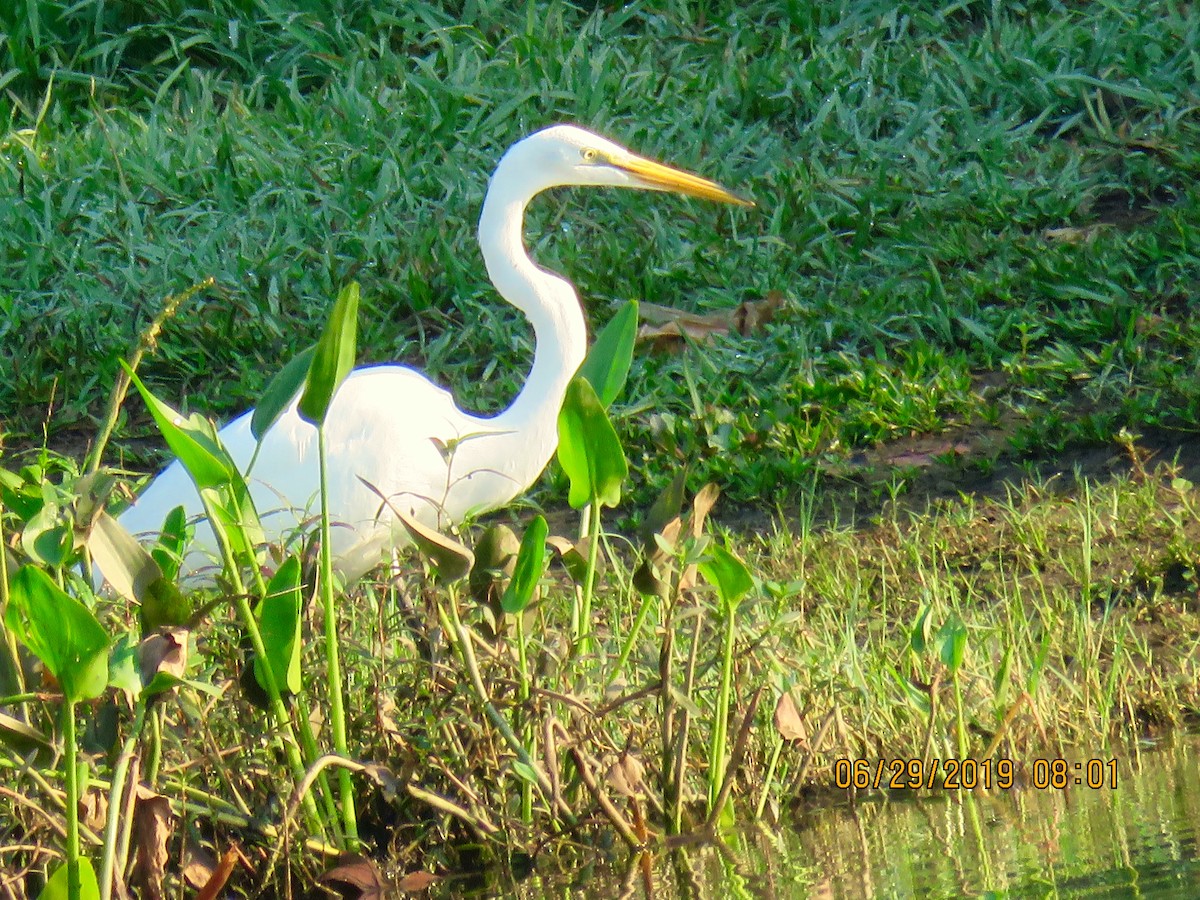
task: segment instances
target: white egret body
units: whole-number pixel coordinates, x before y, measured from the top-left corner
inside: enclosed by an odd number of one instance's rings
[[[490,278],[501,296],[524,313],[536,333],[535,357],[527,381],[510,407],[492,418],[460,411],[450,394],[410,368],[388,365],[354,369],[334,398],[325,423],[334,565],[350,581],[377,565],[386,549],[409,538],[391,512],[394,507],[435,529],[508,503],[533,484],[555,451],[557,415],[568,384],[584,358],[587,344],[583,312],[571,283],[535,265],[525,250],[522,231],[526,204],[541,191],[557,186],[602,185],[668,191],[747,205],[745,201],[713,182],[654,163],[578,127],[562,125],[544,129],[510,147],[490,180],[479,225],[479,242]],[[297,398],[267,433],[247,482],[269,541],[280,541],[308,525],[319,510],[317,431],[296,413]],[[159,531],[170,509],[181,504],[190,518],[204,515],[199,495],[177,460],[156,477],[118,521],[135,535]],[[248,412],[220,430],[220,439],[244,473],[255,451]],[[199,522],[181,574],[201,574],[216,561],[215,539],[206,522]]]

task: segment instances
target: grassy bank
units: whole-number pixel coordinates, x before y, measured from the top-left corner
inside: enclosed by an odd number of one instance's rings
[[[505,147],[537,126],[571,120],[755,196],[752,215],[630,192],[555,192],[532,208],[527,233],[535,257],[577,283],[595,329],[629,296],[705,316],[781,296],[771,320],[638,356],[614,417],[633,470],[623,506],[608,512],[592,639],[569,629],[582,581],[577,554],[556,553],[525,616],[499,611],[506,580],[438,578],[423,557],[364,584],[339,609],[350,740],[365,848],[405,870],[518,872],[534,854],[689,841],[735,818],[770,817],[805,791],[830,787],[836,759],[1008,758],[1018,764],[1197,721],[1200,480],[1193,446],[1200,422],[1199,216],[1200,14],[1181,5],[877,3],[573,6],[300,4],[295,11],[215,0],[172,16],[115,4],[24,3],[0,16],[0,361],[4,573],[32,560],[115,635],[144,638],[126,602],[92,596],[74,573],[77,471],[120,366],[166,297],[213,278],[169,319],[140,372],[159,395],[218,418],[254,405],[268,378],[316,336],[341,285],[362,282],[360,361],[417,364],[472,409],[498,410],[514,395],[532,351],[526,324],[497,301],[473,242],[486,176]],[[262,711],[235,604],[250,588],[195,599],[185,687],[140,709],[115,688],[79,692],[91,803],[135,757],[177,822],[153,844],[157,861],[221,855],[238,840],[252,865],[239,884],[313,878],[332,864],[302,838],[342,839],[326,770],[303,803],[278,717]],[[36,878],[62,851],[61,690],[8,638],[0,721],[0,867]],[[309,765],[303,703],[313,706],[314,745],[328,746],[320,615],[306,593],[302,697],[286,701]],[[131,397],[104,462],[144,472],[165,458],[149,414]],[[531,497],[563,536],[579,530],[554,466]],[[689,475],[678,522],[649,510],[682,463]],[[723,547],[745,561],[751,580],[736,590],[714,568]],[[85,855],[104,845],[102,813],[81,826]],[[721,489],[713,514],[691,506],[708,483]],[[458,537],[483,555],[475,525]]]

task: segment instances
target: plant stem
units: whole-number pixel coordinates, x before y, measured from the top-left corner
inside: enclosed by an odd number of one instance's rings
[[[135,707],[135,718],[114,769],[109,791],[107,816],[102,854],[100,880],[101,900],[111,900],[113,876],[116,854],[117,832],[122,806],[121,798],[125,787],[125,782],[137,743],[143,730],[146,712],[146,702],[140,698]]]
[[[68,895],[71,900],[78,900],[81,890],[79,824],[78,815],[79,808],[80,786],[78,781],[75,709],[75,702],[65,701],[62,710],[62,729],[64,744],[64,779],[66,791],[66,858],[68,886]]]
[[[579,629],[577,638],[580,650],[587,652],[591,647],[591,609],[598,559],[600,528],[600,506],[594,500],[588,507],[588,533],[589,537],[588,556],[579,615]]]
[[[720,786],[720,780],[725,767],[725,750],[729,710],[729,703],[732,686],[732,667],[735,621],[734,604],[730,603],[728,607],[723,649],[721,681],[717,697],[716,718],[713,729],[712,750],[709,762],[709,793],[710,813],[715,806]]]
[[[320,590],[324,612],[325,645],[331,721],[335,751],[338,756],[349,759],[337,630],[337,623],[333,584],[331,533],[328,490],[326,438],[323,424],[318,426],[319,474],[321,515],[320,520]],[[349,769],[340,766],[338,773],[345,839],[351,850],[359,844],[352,776]]]

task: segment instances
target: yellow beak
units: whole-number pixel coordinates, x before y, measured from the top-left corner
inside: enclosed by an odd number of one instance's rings
[[[754,202],[708,179],[637,156],[631,155],[618,158],[609,157],[607,163],[629,173],[652,189],[667,191],[753,208]]]

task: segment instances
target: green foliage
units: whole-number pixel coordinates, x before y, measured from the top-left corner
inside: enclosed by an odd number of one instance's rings
[[[622,484],[628,474],[627,462],[618,437],[597,395],[589,382],[577,376],[568,387],[558,419],[558,441],[557,457],[570,481],[569,504],[578,510],[588,504],[613,507],[620,502]]]
[[[538,583],[545,569],[545,554],[548,526],[544,516],[538,515],[529,523],[523,536],[511,580],[505,590],[501,603],[502,610],[509,615],[522,613],[534,597]]]
[[[283,690],[296,695],[301,689],[301,671],[303,604],[300,563],[298,558],[289,556],[268,582],[266,593],[254,613],[258,619],[266,659],[254,658],[254,665],[257,681],[265,688],[266,677],[259,673],[263,665],[271,665],[275,683]]]
[[[631,300],[618,311],[596,338],[577,374],[591,384],[603,406],[607,409],[620,394],[624,386],[632,363],[638,322],[638,306],[636,301]]]
[[[301,397],[297,408],[302,418],[318,426],[322,426],[337,390],[353,368],[356,354],[358,305],[360,292],[358,283],[352,282],[340,291],[314,352]]]
[[[59,682],[69,704],[99,696],[107,685],[108,677],[107,656],[109,637],[92,612],[83,603],[66,593],[41,569],[33,565],[24,565],[12,576],[4,625],[42,661],[46,668]]]

